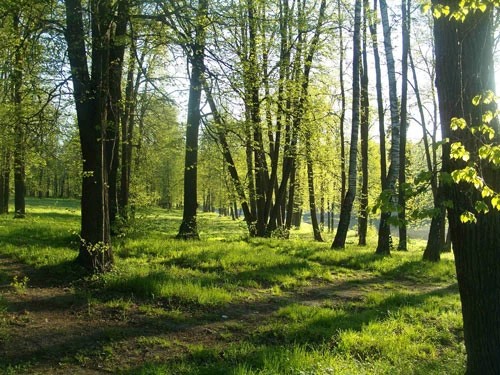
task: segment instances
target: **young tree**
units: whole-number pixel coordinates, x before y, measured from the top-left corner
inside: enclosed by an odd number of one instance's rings
[[[436,80],[443,137],[451,140],[443,147],[443,167],[445,171],[459,177],[461,172],[469,170],[477,186],[483,186],[483,196],[488,197],[484,185],[498,193],[500,189],[500,170],[489,162],[480,158],[481,147],[492,143],[480,130],[473,134],[470,128],[483,126],[489,111],[496,109],[491,100],[480,100],[477,96],[494,90],[493,37],[493,24],[494,8],[490,2],[480,2],[480,10],[471,8],[467,2],[433,0],[435,14],[444,9],[451,12],[452,18],[444,15],[434,20],[434,31],[436,62]],[[463,315],[465,345],[467,352],[467,374],[500,374],[500,238],[498,234],[500,227],[500,213],[498,209],[498,194],[488,198],[487,203],[483,202],[481,192],[471,184],[457,178],[460,182],[446,185],[446,197],[453,202],[453,207],[449,208],[448,214]],[[497,119],[488,125],[496,131],[495,142],[499,142]],[[476,216],[468,222],[464,212],[475,212]],[[476,167],[481,171],[482,176],[474,175]],[[454,148],[454,158],[449,156]],[[468,125],[462,129],[464,122]],[[451,126],[457,123],[461,126]]]
[[[406,186],[406,159],[407,123],[408,71],[408,55],[410,47],[410,20],[411,0],[402,0],[401,6],[402,12],[402,74],[402,80],[400,118],[400,129],[399,172],[398,208],[399,210],[398,216],[399,232],[399,237],[398,250],[407,250],[407,237],[405,184]]]

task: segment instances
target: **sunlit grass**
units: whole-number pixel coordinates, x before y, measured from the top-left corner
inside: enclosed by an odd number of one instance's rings
[[[134,224],[123,229],[113,242],[116,264],[108,274],[80,279],[73,262],[77,255],[79,220],[78,202],[55,200],[28,200],[28,218],[16,221],[9,215],[0,217],[0,254],[20,261],[38,271],[38,279],[49,278],[76,280],[86,289],[72,298],[84,298],[90,320],[98,310],[115,312],[124,325],[132,314],[154,324],[169,323],[162,330],[133,338],[134,350],[165,351],[168,355],[122,367],[113,367],[113,373],[132,374],[398,374],[460,374],[464,372],[465,355],[463,345],[461,314],[452,255],[447,253],[439,263],[422,262],[422,241],[411,241],[409,252],[393,252],[392,256],[375,256],[376,238],[372,230],[367,247],[358,247],[354,231],[349,231],[346,250],[336,251],[330,249],[331,234],[324,233],[325,243],[311,241],[310,227],[303,225],[299,231],[292,231],[290,240],[249,238],[244,223],[209,213],[199,214],[201,241],[179,241],[174,239],[180,223],[181,213],[152,208],[137,211]],[[181,335],[171,338],[168,329],[180,329],[215,322],[219,325],[210,334],[213,339],[194,343]],[[121,334],[115,334],[106,352],[107,361],[121,363],[121,348],[127,345]],[[102,355],[104,346],[100,342],[96,347],[72,356],[85,364],[92,362],[94,356]],[[260,303],[266,310],[250,322],[245,314],[252,315]],[[4,319],[8,303],[0,299],[0,317]],[[0,338],[8,336],[8,324],[0,324]],[[11,281],[7,274],[0,273],[0,280],[5,285]]]

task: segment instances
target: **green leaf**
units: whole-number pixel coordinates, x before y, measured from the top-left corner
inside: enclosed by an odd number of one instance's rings
[[[479,213],[483,213],[485,214],[489,212],[489,208],[487,204],[483,201],[476,201],[474,206],[475,210]]]
[[[487,186],[484,186],[481,192],[482,199],[483,198],[490,197],[494,195],[495,194],[493,190]]]
[[[460,215],[460,221],[465,224],[468,223],[476,223],[477,221],[477,219],[473,213],[469,211],[466,211]]]
[[[465,149],[464,145],[460,142],[456,142],[452,144],[451,143],[450,157],[454,159],[461,159],[467,162],[470,158],[470,153]]]
[[[488,159],[490,155],[491,151],[491,145],[484,145],[480,147],[478,151],[479,157],[482,159]]]
[[[495,209],[500,211],[500,195],[495,195],[491,200],[491,204],[493,207]]]
[[[426,13],[430,10],[431,6],[431,2],[425,2],[425,3],[421,5],[421,9],[422,13]]]
[[[451,120],[451,122],[450,126],[452,130],[464,129],[467,125],[467,122],[462,118],[453,117]]]
[[[480,104],[482,97],[481,95],[477,95],[472,99],[472,103],[474,106],[478,106]]]

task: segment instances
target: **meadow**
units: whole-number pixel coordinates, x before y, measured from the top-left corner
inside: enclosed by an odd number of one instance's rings
[[[452,254],[445,254],[439,264],[421,261],[424,241],[410,240],[410,250],[383,257],[374,255],[376,236],[373,230],[367,247],[357,247],[354,232],[349,232],[347,248],[342,251],[330,250],[331,235],[324,233],[325,243],[313,243],[308,225],[292,232],[290,240],[248,238],[244,223],[210,213],[199,213],[200,241],[174,240],[181,218],[181,212],[150,208],[138,211],[134,223],[114,238],[115,268],[104,275],[86,275],[74,263],[78,247],[79,212],[78,201],[29,198],[26,219],[13,219],[11,215],[0,216],[0,372],[7,374],[240,374],[294,374],[464,374],[465,355],[460,304]]]

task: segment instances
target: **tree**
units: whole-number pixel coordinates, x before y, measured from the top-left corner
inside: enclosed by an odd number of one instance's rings
[[[366,240],[368,224],[368,163],[369,122],[369,107],[368,84],[367,40],[366,29],[369,7],[368,0],[363,0],[362,50],[362,66],[360,79],[361,87],[361,97],[360,101],[361,107],[360,129],[361,143],[361,192],[359,201],[358,232],[359,239],[358,243],[361,247],[366,245]]]
[[[444,2],[433,1],[434,13],[442,16],[434,20],[434,31],[436,62],[436,81],[443,138],[449,138],[450,142],[443,146],[443,167],[445,172],[460,176],[461,171],[469,170],[473,177],[476,166],[483,175],[474,182],[500,192],[500,170],[478,156],[480,148],[492,142],[479,131],[473,134],[470,129],[484,125],[483,115],[488,116],[488,111],[495,110],[492,100],[477,99],[477,96],[494,89],[493,41],[493,23],[494,7],[488,2],[480,2],[480,10],[470,9],[469,2],[461,3],[449,0]],[[467,374],[500,374],[500,237],[498,233],[500,226],[500,213],[497,209],[498,195],[482,203],[481,192],[469,183],[456,179],[460,182],[445,185],[445,195],[454,205],[448,209],[448,214],[463,315],[465,344],[467,352]],[[496,119],[488,126],[496,131],[494,142],[498,142],[498,123]],[[452,148],[457,149],[465,152],[451,157]],[[464,216],[465,212],[475,212],[475,218]],[[451,12],[452,17],[447,17],[440,11]],[[482,207],[481,213],[475,210]],[[451,126],[457,123],[461,126]]]
[[[402,12],[402,38],[403,42],[402,49],[402,82],[401,97],[400,120],[400,128],[399,171],[398,210],[399,210],[398,217],[399,237],[398,250],[407,251],[407,235],[406,212],[406,159],[407,125],[408,79],[408,57],[410,46],[410,20],[411,0],[402,0],[401,6]]]
[[[199,129],[201,118],[200,108],[202,89],[202,79],[204,63],[208,9],[208,0],[199,0],[194,29],[194,37],[189,46],[188,57],[191,67],[186,134],[186,144],[184,174],[184,202],[183,217],[177,238],[186,239],[199,239],[196,217],[197,217],[197,174],[198,152],[198,143]]]
[[[84,25],[84,11],[81,0],[65,0],[66,18],[66,30],[65,34],[72,76],[73,88],[83,162],[82,194],[81,201],[81,238],[80,249],[77,261],[91,271],[100,272],[108,270],[113,265],[113,256],[110,239],[109,200],[109,186],[108,175],[110,167],[107,150],[108,128],[108,100],[110,92],[111,64],[124,64],[121,60],[112,61],[110,57],[117,21],[119,6],[124,0],[114,3],[110,0],[89,2],[89,15],[91,30],[87,30]],[[90,61],[88,59],[86,37],[91,34]]]
[[[384,38],[384,48],[386,56],[389,90],[389,96],[391,119],[391,137],[390,164],[387,176],[384,180],[382,202],[383,200],[379,226],[378,241],[376,252],[378,254],[390,254],[390,219],[393,207],[392,202],[396,194],[396,184],[400,167],[399,163],[400,135],[400,130],[399,107],[397,93],[395,71],[395,67],[391,37],[391,31],[389,23],[387,4],[385,0],[380,0],[380,8]]]
[[[353,42],[353,81],[352,85],[353,89],[352,104],[352,116],[351,139],[349,155],[348,190],[342,202],[339,221],[336,234],[332,246],[333,249],[340,249],[344,248],[348,230],[353,204],[355,198],[357,185],[357,150],[360,116],[360,63],[361,41],[361,0],[356,0],[355,7],[354,29]]]

